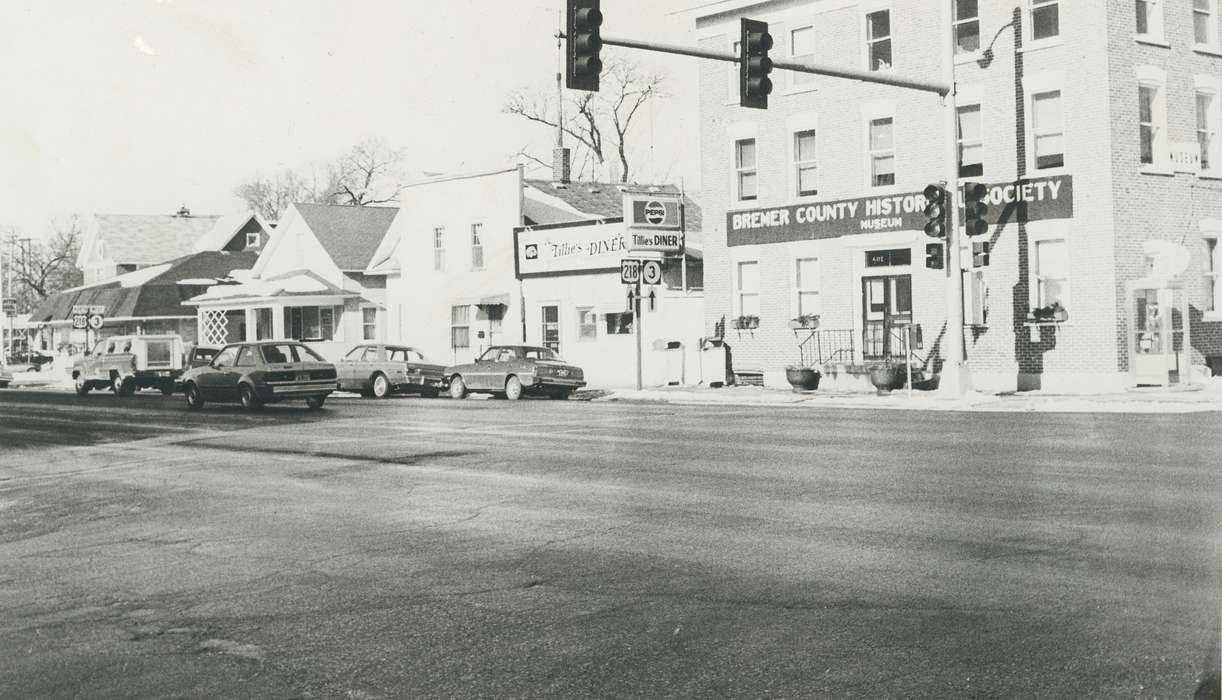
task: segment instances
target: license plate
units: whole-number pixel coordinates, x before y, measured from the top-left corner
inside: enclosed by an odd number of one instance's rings
[[[569,371],[565,369],[561,369],[557,371],[557,375],[561,377],[566,377],[569,375]]]
[[[297,373],[296,380],[300,382],[303,381],[309,381],[310,377],[308,373]]]

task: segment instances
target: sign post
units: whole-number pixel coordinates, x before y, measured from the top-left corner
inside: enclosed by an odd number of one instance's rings
[[[649,269],[650,265],[657,265],[657,261],[626,258],[621,260],[621,282],[630,286],[628,290],[628,298],[630,310],[633,314],[633,328],[635,337],[636,355],[636,389],[640,391],[643,387],[642,361],[643,357],[643,335],[641,305],[641,280],[645,269]]]

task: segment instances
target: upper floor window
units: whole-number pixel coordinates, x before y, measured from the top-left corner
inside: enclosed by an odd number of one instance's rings
[[[795,177],[798,196],[811,196],[818,194],[816,156],[816,132],[812,130],[805,130],[794,133],[794,159]]]
[[[797,315],[801,316],[821,313],[819,262],[817,258],[803,258],[796,261]]]
[[[1162,0],[1136,0],[1136,34],[1141,38],[1160,40],[1163,38]]]
[[[741,201],[756,200],[758,195],[757,187],[756,140],[752,139],[743,139],[735,141],[735,159],[737,199]]]
[[[437,271],[444,271],[445,267],[445,230],[444,226],[440,226],[433,229],[434,239],[433,237],[434,247],[434,269]]]
[[[1143,165],[1158,166],[1165,165],[1169,155],[1167,127],[1167,114],[1165,100],[1165,76],[1160,70],[1144,67],[1139,69],[1138,103],[1139,141],[1139,162]]]
[[[473,270],[479,270],[484,268],[484,254],[482,242],[482,223],[471,224],[471,265]]]
[[[890,10],[879,10],[866,15],[868,70],[874,71],[889,69],[892,65],[892,51],[890,17]]]
[[[738,262],[736,284],[738,295],[739,316],[758,316],[760,312],[759,292],[760,288],[759,265],[758,261]]]
[[[895,184],[895,161],[893,127],[893,119],[888,117],[870,120],[869,127],[870,168],[871,186],[886,186]]]
[[[1199,46],[1210,48],[1216,47],[1218,42],[1217,23],[1217,0],[1193,0],[1194,41]]]
[[[249,232],[245,234],[245,248],[254,248],[260,246],[260,236],[258,232]]]
[[[792,62],[809,63],[815,61],[815,31],[813,26],[805,26],[792,29],[789,33],[789,56]],[[792,87],[809,87],[816,77],[812,74],[790,71],[790,79]]]
[[[1039,170],[1064,166],[1064,126],[1060,89],[1033,94],[1032,99],[1032,134],[1034,142],[1035,168]]]
[[[980,48],[980,28],[978,0],[954,0],[954,19],[955,53],[959,54],[977,52]]]
[[[1218,167],[1220,161],[1218,136],[1222,114],[1217,81],[1208,81],[1214,84],[1206,86],[1198,85],[1195,95],[1196,101],[1196,128],[1200,159],[1200,171],[1211,173]]]
[[[958,151],[959,173],[960,177],[977,177],[983,175],[983,157],[981,104],[966,104],[958,107]]]
[[[1059,0],[1031,0],[1031,15],[1032,39],[1036,41],[1053,38],[1059,36]]]

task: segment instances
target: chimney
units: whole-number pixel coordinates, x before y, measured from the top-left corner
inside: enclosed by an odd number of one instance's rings
[[[570,168],[570,149],[566,147],[557,147],[553,149],[552,174],[554,183],[565,185],[569,184],[571,179]]]

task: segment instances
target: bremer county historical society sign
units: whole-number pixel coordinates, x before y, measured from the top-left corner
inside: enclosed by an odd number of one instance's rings
[[[925,197],[919,192],[727,212],[727,241],[729,246],[735,246],[833,238],[858,234],[912,230],[921,232],[925,223]],[[991,227],[1000,227],[1012,222],[1024,223],[1030,221],[1071,218],[1073,214],[1072,176],[1064,175],[988,185],[986,219]]]
[[[516,277],[523,278],[564,274],[619,270],[621,260],[628,252],[623,221],[617,219],[595,220],[514,228]]]

